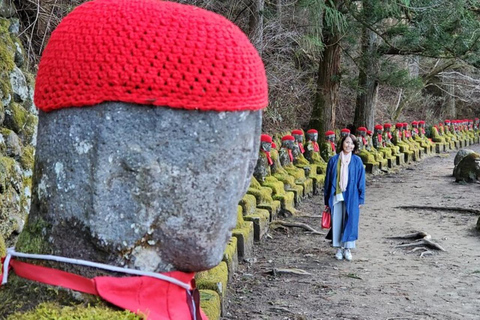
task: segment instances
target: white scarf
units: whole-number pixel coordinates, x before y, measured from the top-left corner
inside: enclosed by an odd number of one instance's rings
[[[341,168],[340,166],[340,174],[339,185],[342,192],[345,192],[347,187],[348,181],[348,166],[351,160],[352,153],[345,154],[342,150],[340,153]]]

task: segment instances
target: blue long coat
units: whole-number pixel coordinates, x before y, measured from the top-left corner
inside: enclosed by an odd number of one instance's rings
[[[365,170],[361,159],[359,156],[352,154],[351,160],[349,166],[349,171],[347,188],[343,195],[346,206],[346,223],[343,231],[342,242],[353,241],[358,239],[359,213],[360,215],[359,205],[363,205],[365,200]],[[324,187],[324,197],[325,205],[328,205],[333,211],[333,203],[336,189],[337,179],[337,169],[338,161],[340,161],[340,155],[338,154],[329,159],[327,169]]]

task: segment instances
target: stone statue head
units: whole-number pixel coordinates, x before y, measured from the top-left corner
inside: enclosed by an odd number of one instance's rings
[[[374,134],[379,135],[377,134],[382,134],[383,132],[383,126],[381,125],[375,125],[374,130]]]
[[[261,142],[260,144],[261,150],[268,152],[270,152],[270,151],[272,147],[272,137],[266,134],[262,134],[261,137]]]
[[[306,133],[306,137],[307,141],[317,142],[318,140],[318,131],[315,129],[309,129]]]
[[[348,130],[350,129],[344,128],[342,130],[341,128],[340,135],[340,139],[342,139],[347,136],[351,134],[349,133],[352,131]]]
[[[335,142],[335,132],[330,130],[331,131],[326,131],[325,133],[325,137],[326,141]]]
[[[357,135],[364,137],[366,137],[367,133],[367,128],[365,127],[361,127],[357,128]]]
[[[268,101],[266,76],[261,58],[241,30],[223,17],[199,8],[165,1],[119,0],[96,0],[85,3],[74,10],[62,21],[51,37],[40,62],[35,91],[35,103],[40,110],[33,199],[31,217],[47,221],[49,226],[45,237],[54,238],[51,253],[61,255],[127,266],[148,271],[196,271],[208,269],[219,263],[236,222],[238,202],[245,192],[255,165],[259,148],[262,112]]]
[[[294,137],[290,135],[285,135],[287,136],[282,137],[282,148],[284,148],[292,150],[294,149],[295,142],[295,138]]]
[[[295,142],[299,143],[303,143],[303,134],[302,130],[294,130],[292,131],[292,135],[295,139]]]

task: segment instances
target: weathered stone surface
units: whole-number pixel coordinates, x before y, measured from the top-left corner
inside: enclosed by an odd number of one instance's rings
[[[457,152],[457,153],[454,160],[454,165],[456,166],[465,156],[469,154],[474,153],[474,151],[470,149],[462,149]]]
[[[12,71],[10,75],[10,81],[14,95],[13,95],[15,103],[16,102],[22,102],[26,101],[29,96],[29,91],[27,83],[25,76],[20,69],[16,66],[15,66]]]
[[[35,234],[32,227],[41,222],[42,228],[40,244],[34,249],[54,254],[154,271],[168,271],[172,270],[193,271],[208,269],[218,264],[236,223],[237,203],[245,192],[256,162],[261,124],[261,111],[224,113],[190,111],[167,108],[130,105],[123,103],[106,103],[95,107],[69,108],[40,114],[32,203],[29,220],[18,242],[18,250],[29,250],[29,236]]]
[[[16,9],[14,5],[12,0],[0,0],[0,17],[9,18],[16,14]]]
[[[474,182],[480,178],[480,154],[474,152],[467,155],[454,167],[453,174],[457,182],[463,181],[466,182]]]
[[[13,157],[18,157],[21,155],[22,149],[22,145],[20,140],[16,133],[10,130],[8,130],[4,129],[3,131],[5,134],[4,139],[5,137],[6,152],[8,156]]]

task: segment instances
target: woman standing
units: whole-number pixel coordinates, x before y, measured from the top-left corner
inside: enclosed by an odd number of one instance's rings
[[[361,158],[354,154],[358,149],[358,143],[354,135],[349,134],[342,138],[338,147],[339,153],[332,157],[328,162],[324,188],[324,199],[327,210],[331,210],[332,218],[332,227],[330,231],[332,238],[332,246],[338,248],[335,257],[339,260],[345,259],[351,262],[352,258],[351,249],[355,248],[355,242],[358,238],[358,230],[360,207],[364,204],[365,196],[365,170]]]

